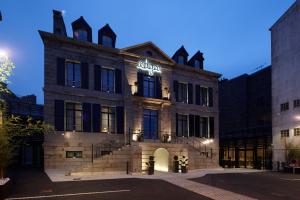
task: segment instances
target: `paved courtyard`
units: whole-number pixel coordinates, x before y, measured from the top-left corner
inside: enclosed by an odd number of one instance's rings
[[[300,192],[299,188],[300,180],[300,175],[287,174],[283,173],[271,172],[263,172],[261,173],[247,173],[225,174],[210,174],[200,178],[194,179],[192,180],[197,182],[237,193],[257,199],[266,200],[300,200]]]

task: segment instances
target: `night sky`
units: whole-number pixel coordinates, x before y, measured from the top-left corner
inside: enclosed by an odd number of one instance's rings
[[[121,48],[148,41],[152,41],[170,56],[183,44],[191,57],[198,50],[204,53],[205,61],[205,69],[223,74],[227,79],[246,73],[253,73],[260,66],[266,66],[270,64],[270,34],[269,29],[276,21],[292,4],[294,0],[193,0],[118,0],[83,0],[0,0],[0,9],[4,20],[0,24],[0,49],[7,50],[16,66],[14,74],[10,79],[9,87],[18,95],[37,94],[39,104],[43,102],[43,44],[37,30],[52,32],[52,9],[65,10],[64,18],[68,34],[71,37],[71,23],[82,15],[93,29],[93,42],[97,42],[97,31],[108,22],[117,35],[116,47]]]

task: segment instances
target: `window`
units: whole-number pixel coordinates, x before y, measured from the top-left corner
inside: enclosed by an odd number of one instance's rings
[[[116,111],[114,107],[110,107],[105,106],[101,107],[101,121],[102,119],[101,126],[101,132],[110,133],[115,133],[116,131]]]
[[[280,105],[281,112],[285,111],[289,109],[289,103],[287,102]]]
[[[105,36],[105,34],[102,38],[102,42],[103,46],[108,47],[113,47],[113,42],[112,38],[108,37],[110,36]]]
[[[154,54],[150,51],[146,51],[146,55],[150,57],[154,56],[152,55]]]
[[[66,158],[82,158],[82,151],[66,151]]]
[[[69,86],[79,88],[81,87],[81,68],[80,63],[73,62],[69,62],[69,60],[66,65],[66,85]]]
[[[294,108],[299,107],[300,107],[300,99],[296,99],[295,101],[294,99]]]
[[[81,104],[77,103],[66,103],[66,130],[69,131],[82,131],[82,108]]]
[[[145,109],[144,112],[144,127],[143,125],[144,131],[144,138],[147,139],[157,139],[158,135],[158,111],[156,110]]]
[[[82,29],[77,29],[79,30],[75,30],[74,35],[76,39],[80,40],[87,41],[87,31]]]
[[[188,130],[187,121],[188,116],[186,115],[184,115],[178,114],[178,118],[177,125],[178,123],[177,127],[178,125],[177,130],[177,136],[179,137],[186,136],[187,138],[188,134]]]
[[[294,136],[300,136],[300,128],[294,128]]]
[[[285,129],[287,130],[281,130],[281,138],[289,137],[289,129]]]
[[[144,79],[144,97],[149,97],[154,98],[155,96],[155,77],[153,76],[146,76],[145,74]]]
[[[206,117],[200,117],[200,137],[208,138],[208,118]]]
[[[182,56],[178,56],[178,64],[184,64],[184,57]]]
[[[209,97],[208,92],[208,88],[202,87],[200,87],[200,105],[203,106],[207,106],[205,107],[209,106],[209,102],[208,97]]]
[[[200,69],[200,64],[199,60],[195,60],[194,62],[194,66],[196,69]]]
[[[102,86],[101,91],[103,92],[114,93],[115,89],[115,84],[114,86],[115,80],[114,81],[115,77],[115,71],[113,69],[103,68],[102,67],[101,74],[101,82],[102,80],[101,88]]]
[[[188,95],[187,84],[183,83],[178,83],[178,102],[187,103],[188,99]]]

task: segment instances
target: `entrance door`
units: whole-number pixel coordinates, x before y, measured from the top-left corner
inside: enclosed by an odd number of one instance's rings
[[[144,139],[157,139],[158,137],[158,112],[156,110],[152,110],[146,109],[144,111],[144,127],[143,125],[144,131]]]

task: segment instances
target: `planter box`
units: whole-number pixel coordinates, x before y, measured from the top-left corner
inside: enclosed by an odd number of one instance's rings
[[[5,180],[0,180],[0,199],[3,199],[7,197],[9,193],[11,186],[11,180],[9,179]]]

